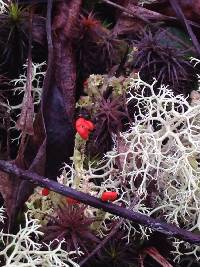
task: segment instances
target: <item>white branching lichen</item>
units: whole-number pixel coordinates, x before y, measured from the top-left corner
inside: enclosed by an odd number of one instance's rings
[[[151,4],[155,2],[159,2],[156,0],[139,0],[138,3],[138,4],[142,6],[147,4]]]
[[[38,241],[40,236],[43,234],[39,229],[42,225],[39,225],[37,220],[29,218],[27,214],[25,214],[26,221],[25,226],[21,227],[16,235],[12,234],[0,233],[0,240],[3,244],[3,248],[0,252],[0,258],[4,257],[5,261],[1,266],[8,267],[17,267],[15,266],[24,267],[37,267],[41,266],[46,267],[52,266],[63,267],[76,267],[80,266],[74,261],[77,255],[75,251],[67,252],[61,248],[63,241],[58,244],[57,248],[53,249],[51,248],[51,244],[43,244]],[[79,250],[78,253],[80,255],[83,253]],[[7,239],[9,241],[7,244]]]
[[[5,218],[4,214],[5,210],[3,207],[0,207],[0,222],[2,222],[3,223]]]
[[[42,70],[45,68],[46,64],[47,63],[43,62],[41,63],[32,63],[32,96],[34,100],[34,105],[38,105],[40,103],[42,91],[42,82],[45,75],[45,71]],[[25,64],[24,67],[24,74],[20,74],[19,78],[11,80],[11,84],[15,85],[14,86],[13,90],[14,94],[19,94],[17,95],[23,94],[26,90],[27,77],[26,74],[27,64]],[[21,109],[22,105],[22,103],[19,103],[21,104],[15,106],[11,106],[11,108],[12,110]]]
[[[0,1],[0,14],[3,14],[6,10],[6,8],[8,5],[5,1],[1,0]]]
[[[118,191],[119,197],[114,203],[124,204],[127,208],[149,215],[164,216],[169,223],[173,223],[190,231],[200,231],[200,168],[199,164],[200,154],[200,104],[197,103],[190,105],[187,99],[182,95],[175,95],[168,87],[163,85],[159,89],[155,80],[151,85],[138,78],[130,79],[129,95],[127,100],[129,104],[135,103],[135,114],[133,120],[126,132],[121,132],[120,136],[113,136],[114,146],[112,150],[106,153],[105,157],[100,161],[98,167],[90,163],[87,170],[81,170],[81,175],[76,169],[68,171],[68,178],[72,174],[72,180],[76,180],[75,176],[82,176],[78,189],[82,191],[83,183],[90,184],[90,192],[100,197],[103,191],[110,190]],[[146,228],[141,227],[137,229],[129,222],[125,221],[123,227],[127,232],[127,238],[139,231],[142,237],[148,237],[149,233]],[[180,245],[175,241],[176,252],[183,253],[192,253],[200,260],[199,248]],[[102,227],[106,227],[106,222],[109,219],[118,219],[114,216],[109,214],[104,214],[104,219],[102,216]],[[90,182],[91,178],[101,181],[95,184]]]
[[[191,60],[189,61],[193,63],[194,61],[194,67],[198,64],[200,63],[200,59],[199,59],[192,57],[189,59]]]
[[[191,56],[190,62],[194,64],[194,68],[195,67],[199,64],[200,64],[200,59],[199,59],[192,57]],[[197,74],[198,84],[198,91],[200,91],[200,74]]]
[[[16,123],[17,120],[20,115],[23,103],[22,102],[23,96],[26,90],[27,75],[26,74],[27,64],[25,64],[24,67],[24,74],[22,74],[16,79],[11,80],[10,82],[14,87],[12,90],[14,95],[21,95],[20,102],[14,105],[12,105],[8,102],[6,105],[7,111],[10,115],[11,125],[10,130],[17,130]],[[44,70],[46,66],[46,65],[45,61],[41,63],[32,63],[32,90],[31,90],[33,101],[34,107],[36,108],[39,106],[41,98],[43,80],[45,75],[45,71]],[[19,144],[21,136],[21,132],[17,134],[16,138],[12,138],[12,142],[16,142]]]

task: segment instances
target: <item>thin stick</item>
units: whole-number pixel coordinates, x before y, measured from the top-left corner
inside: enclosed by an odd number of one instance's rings
[[[7,161],[0,160],[0,170],[1,170],[7,173],[15,175],[20,178],[31,182],[39,186],[47,188],[62,195],[70,197],[75,199],[85,204],[99,209],[103,209],[105,211],[123,218],[150,228],[153,230],[160,232],[170,237],[175,237],[183,240],[188,242],[192,244],[200,245],[200,235],[191,232],[180,228],[174,225],[166,223],[160,220],[152,218],[146,215],[136,212],[135,212],[112,203],[104,202],[97,198],[63,185],[44,177],[38,175],[29,171],[23,170],[19,168],[15,165]]]
[[[97,253],[109,240],[115,235],[117,231],[121,226],[124,220],[125,219],[121,219],[114,227],[115,228],[112,228],[111,232],[103,239],[99,245],[97,245],[93,251],[79,263],[80,267],[84,265],[87,261]]]

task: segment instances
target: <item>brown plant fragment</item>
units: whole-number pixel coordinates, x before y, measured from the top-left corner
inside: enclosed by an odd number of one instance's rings
[[[80,12],[81,0],[69,1],[64,0],[57,4],[57,11],[53,21],[52,29],[54,32],[53,44],[54,48],[55,64],[55,77],[56,83],[64,98],[64,103],[66,114],[70,122],[73,122],[74,113],[75,109],[75,97],[76,75],[76,64],[74,44],[73,42],[75,35],[78,17]]]
[[[18,129],[22,131],[24,133],[31,135],[33,135],[33,126],[34,108],[33,99],[31,94],[32,90],[32,57],[31,53],[32,37],[32,20],[33,14],[31,11],[29,21],[29,43],[28,60],[27,73],[26,90],[24,94],[24,96],[22,104],[22,109],[19,120],[18,120],[16,125]]]
[[[53,51],[53,55],[52,74],[49,78],[50,81],[48,89],[44,92],[45,96],[44,107],[43,106],[45,126],[47,135],[47,152],[46,175],[52,179],[55,179],[64,161],[70,162],[70,158],[73,154],[74,142],[74,124],[75,102],[76,80],[76,71],[75,38],[76,36],[77,22],[79,15],[82,0],[70,1],[63,0],[56,3],[55,10],[55,15],[53,19],[52,27],[53,37],[52,35]]]
[[[145,266],[143,265],[143,261],[146,254],[150,256],[151,257],[163,267],[173,267],[167,260],[165,257],[163,257],[155,247],[147,247],[147,248],[143,250],[142,254],[140,254],[140,261],[141,267]]]
[[[33,135],[33,126],[34,108],[33,99],[31,93],[31,89],[32,87],[31,82],[31,78],[28,74],[27,79],[26,90],[24,96],[22,105],[22,109],[19,120],[18,120],[16,125],[18,130],[20,130],[25,133],[31,135]],[[29,62],[28,65],[30,64]],[[29,67],[27,68],[29,69]],[[28,71],[29,74],[29,70]],[[32,69],[32,66],[31,67]]]
[[[200,17],[200,0],[177,0],[176,2],[178,3],[183,11],[184,14],[187,19],[190,20],[197,22],[199,22]],[[148,8],[157,12],[159,12],[167,16],[176,16],[176,14],[174,10],[172,8],[168,0],[161,0],[159,1],[155,1],[157,2],[148,5]]]

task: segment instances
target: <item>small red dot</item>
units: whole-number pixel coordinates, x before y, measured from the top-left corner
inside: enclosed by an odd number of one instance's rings
[[[42,195],[45,196],[49,195],[49,189],[47,188],[43,188],[42,191]]]

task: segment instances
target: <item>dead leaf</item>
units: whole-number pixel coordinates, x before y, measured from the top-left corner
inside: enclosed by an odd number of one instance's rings
[[[25,91],[23,100],[22,105],[22,109],[19,120],[18,120],[16,125],[18,129],[22,131],[23,134],[26,134],[33,135],[33,127],[34,109],[34,105],[32,95],[31,96],[32,90],[32,57],[31,53],[32,39],[32,13],[31,11],[29,18],[29,40],[28,59],[27,72],[26,87],[26,91]]]
[[[33,123],[34,109],[33,100],[31,95],[29,91],[26,91],[24,95],[24,97],[22,105],[22,109],[19,120],[18,120],[16,125],[18,130],[20,130],[25,133],[31,135],[33,135]]]
[[[74,39],[76,35],[77,24],[82,0],[76,0],[74,1],[63,1],[56,3],[55,12],[55,16],[53,19],[52,29],[54,34],[53,37],[54,59],[53,70],[52,72],[50,86],[46,94],[43,110],[44,110],[44,118],[47,137],[47,149],[46,176],[54,180],[58,174],[63,162],[70,162],[70,158],[73,154],[74,140],[75,131],[74,133],[75,96],[76,84],[76,74],[77,72]]]

